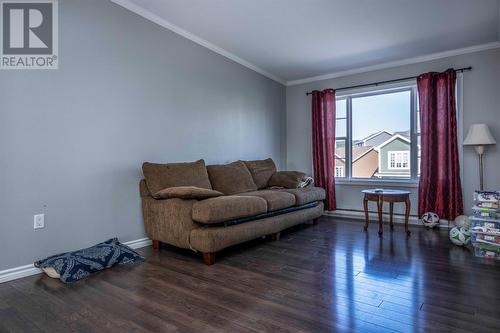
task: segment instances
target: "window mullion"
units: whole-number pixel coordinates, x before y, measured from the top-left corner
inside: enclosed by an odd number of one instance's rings
[[[346,115],[347,119],[346,124],[347,128],[346,135],[347,133],[346,146],[346,153],[345,174],[347,179],[352,179],[352,99],[350,96],[346,98],[346,104],[347,108]]]

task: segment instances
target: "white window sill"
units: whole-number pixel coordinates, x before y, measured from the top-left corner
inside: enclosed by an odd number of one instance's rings
[[[335,185],[360,186],[367,186],[380,188],[387,187],[395,187],[414,188],[418,188],[419,184],[417,180],[396,180],[364,179],[347,179],[335,178]]]

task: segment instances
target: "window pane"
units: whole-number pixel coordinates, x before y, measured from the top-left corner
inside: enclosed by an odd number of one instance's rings
[[[347,123],[346,114],[347,114],[346,109],[347,106],[346,99],[339,99],[341,100],[336,100],[336,121],[335,136],[338,137],[346,137],[346,127]]]
[[[404,91],[352,98],[352,177],[357,178],[389,178],[406,179],[410,178],[410,152],[411,140],[410,131],[411,109],[411,91]]]
[[[346,110],[347,106],[346,99],[338,99],[340,100],[336,100],[336,118],[346,118],[346,114],[347,114]]]
[[[335,145],[335,177],[345,177],[346,170],[345,165],[345,160],[346,144],[345,140],[336,140]]]
[[[336,121],[335,136],[338,137],[346,137],[346,128],[347,120],[345,119],[337,119]]]

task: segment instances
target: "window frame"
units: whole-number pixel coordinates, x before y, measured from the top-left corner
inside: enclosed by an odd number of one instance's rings
[[[419,177],[418,168],[418,137],[419,135],[417,127],[418,107],[416,79],[408,81],[404,81],[394,84],[383,85],[362,89],[347,90],[344,92],[339,92],[336,97],[336,102],[340,100],[346,100],[346,136],[342,137],[335,137],[335,140],[345,140],[345,154],[344,177],[336,177],[336,183],[341,184],[348,184],[359,185],[363,184],[372,185],[378,183],[390,186],[418,186]],[[410,91],[410,146],[409,163],[410,177],[403,179],[399,177],[380,179],[382,178],[368,178],[352,177],[352,148],[353,144],[352,139],[352,98],[367,97],[399,92]],[[393,170],[409,170],[407,169],[390,169]]]

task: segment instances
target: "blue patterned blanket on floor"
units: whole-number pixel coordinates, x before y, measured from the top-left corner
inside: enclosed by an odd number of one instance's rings
[[[65,283],[70,283],[87,277],[91,274],[98,271],[109,268],[115,265],[125,264],[144,261],[144,258],[127,246],[119,242],[117,238],[113,238],[104,242],[88,248],[52,256],[34,263],[35,267],[43,269],[48,268],[53,268],[60,276],[60,280]]]

